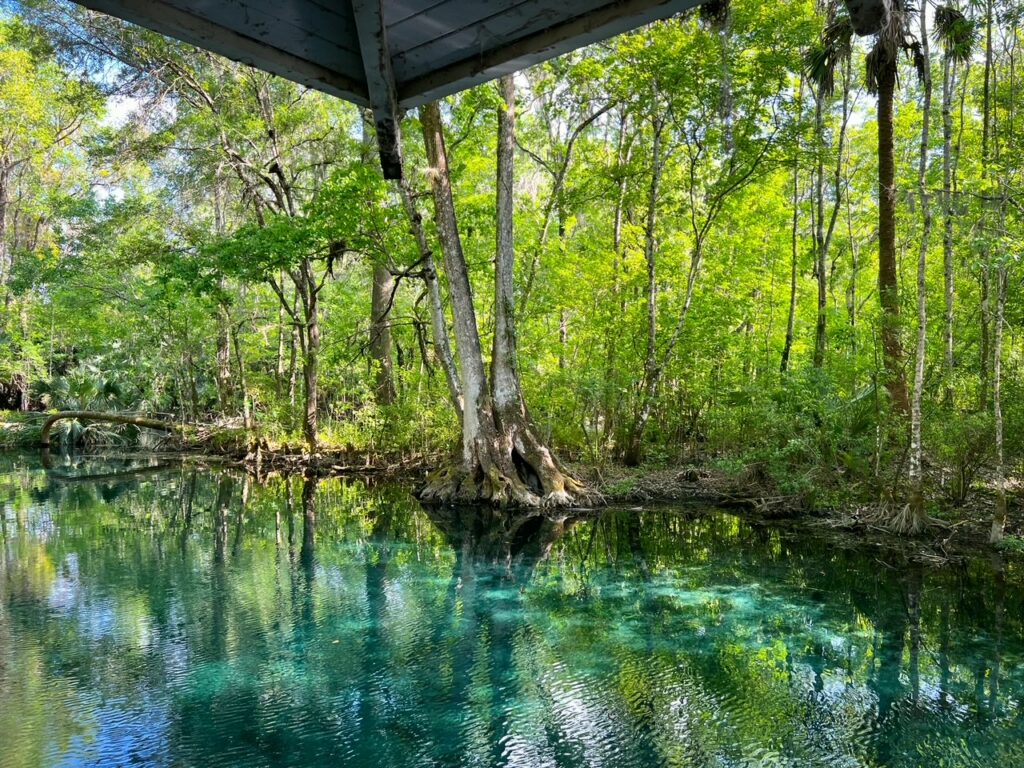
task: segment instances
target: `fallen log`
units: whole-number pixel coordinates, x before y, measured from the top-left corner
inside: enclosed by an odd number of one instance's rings
[[[154,418],[113,412],[83,411],[64,411],[53,414],[47,418],[43,425],[40,440],[42,446],[47,448],[50,444],[50,435],[53,425],[60,420],[73,419],[84,421],[119,424],[128,424],[140,427],[168,432],[180,432],[180,425]]]

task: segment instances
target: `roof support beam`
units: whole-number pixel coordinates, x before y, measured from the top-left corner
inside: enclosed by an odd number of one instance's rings
[[[693,8],[707,0],[611,0],[604,5],[593,8],[586,13],[547,27],[535,33],[480,53],[475,52],[465,59],[399,85],[399,102],[402,108],[409,109],[504,75],[512,73],[567,52]]]
[[[364,66],[368,91],[376,129],[383,175],[387,179],[400,179],[402,175],[402,162],[399,124],[401,115],[399,109],[383,14],[383,0],[352,0],[352,8],[356,22],[360,50]]]

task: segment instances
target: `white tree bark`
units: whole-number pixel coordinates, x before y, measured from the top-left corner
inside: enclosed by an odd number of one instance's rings
[[[477,442],[481,437],[481,414],[489,416],[491,412],[471,285],[456,221],[439,105],[433,102],[421,108],[420,115],[426,148],[436,212],[436,223],[451,294],[463,401],[463,441],[462,450],[463,470],[470,473],[474,468]]]
[[[996,504],[990,536],[990,542],[995,543],[1003,538],[1007,517],[1006,478],[1004,448],[1004,428],[1001,392],[1002,355],[1005,309],[1008,278],[1008,269],[1004,263],[997,268],[997,293],[993,348],[993,401],[996,450]]]
[[[461,422],[463,415],[463,399],[457,371],[452,353],[445,314],[441,297],[440,287],[433,257],[422,223],[422,217],[418,209],[407,177],[403,177],[399,184],[399,193],[414,235],[423,265],[424,281],[427,288],[435,352],[445,376],[451,400]]]
[[[538,439],[530,423],[520,388],[515,340],[513,195],[514,169],[514,78],[508,75],[500,81],[505,104],[499,111],[496,211],[495,310],[496,326],[492,360],[491,389],[488,389],[469,278],[456,222],[439,110],[435,103],[420,110],[434,195],[438,229],[452,300],[463,395],[463,445],[461,466],[452,471],[436,473],[419,493],[424,501],[486,501],[501,505],[529,506],[570,504],[585,495],[585,489],[562,471],[550,450]]]
[[[943,246],[945,310],[944,353],[945,373],[947,381],[946,388],[946,397],[949,402],[952,398],[952,377],[954,362],[954,289],[953,229],[952,192],[952,101],[954,72],[951,57],[947,52],[943,60],[943,85],[942,104],[943,136]]]
[[[909,526],[911,531],[918,531],[925,525],[927,518],[924,508],[923,477],[922,410],[927,334],[927,307],[926,278],[927,256],[932,225],[932,218],[927,181],[932,89],[927,28],[927,14],[922,10],[920,14],[920,34],[921,54],[924,60],[922,123],[918,176],[919,195],[922,213],[922,228],[918,259],[917,278],[917,332],[914,382],[911,406],[911,444],[909,468],[910,490],[910,515]]]

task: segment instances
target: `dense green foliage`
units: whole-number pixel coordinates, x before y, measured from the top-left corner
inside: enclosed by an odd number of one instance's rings
[[[1018,258],[1022,247],[1021,11],[1015,2],[927,5],[928,69],[934,88],[922,185],[918,180],[924,94],[912,57],[899,59],[894,141],[899,335],[904,372],[891,371],[878,292],[878,136],[875,100],[866,88],[862,61],[872,42],[853,39],[845,62],[834,10],[804,0],[777,4],[736,0],[723,13],[687,14],[519,73],[515,215],[519,365],[532,421],[562,456],[595,464],[638,457],[653,463],[718,462],[810,503],[827,503],[841,493],[900,499],[908,468],[908,415],[892,407],[888,388],[897,374],[913,387],[917,260],[923,234],[921,189],[934,221],[925,252],[926,348],[921,386],[923,451],[935,498],[959,503],[987,466],[1001,475],[1024,455]],[[436,355],[422,262],[398,188],[384,182],[356,107],[64,3],[31,2],[0,27],[0,170],[18,164],[4,190],[0,377],[7,408],[100,406],[169,413],[186,420],[237,420],[274,444],[310,442],[389,454],[442,453],[457,443],[458,423]],[[492,329],[497,88],[488,83],[443,104],[455,200],[486,351]],[[433,248],[435,233],[416,114],[404,123],[406,169]],[[381,298],[371,287],[383,272],[392,287]],[[311,370],[317,419],[308,418]]]

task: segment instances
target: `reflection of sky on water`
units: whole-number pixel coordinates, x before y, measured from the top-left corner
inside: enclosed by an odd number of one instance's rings
[[[97,725],[96,731],[86,736],[76,736],[63,754],[47,755],[47,764],[59,768],[76,768],[83,766],[169,766],[175,764],[165,737],[168,725],[168,715],[161,710],[161,703],[147,700],[131,703],[120,701],[104,701],[99,697],[83,697],[79,706],[91,709]]]
[[[524,534],[506,521],[490,527],[454,511],[428,517],[399,489],[333,481],[322,483],[313,515],[305,516],[296,479],[290,508],[282,480],[252,491],[247,509],[241,509],[240,480],[232,483],[231,505],[217,518],[218,475],[171,469],[138,485],[107,480],[105,493],[90,494],[88,483],[64,484],[37,470],[7,470],[0,464],[0,498],[13,485],[34,502],[7,511],[0,561],[0,766],[220,765],[795,766],[1024,766],[1021,574],[1013,562],[998,574],[986,560],[938,570],[899,560],[880,571],[876,554],[826,547],[799,534],[753,528],[725,514],[683,517],[673,511],[607,512],[595,519],[533,525]],[[218,560],[215,531],[228,531]]]

